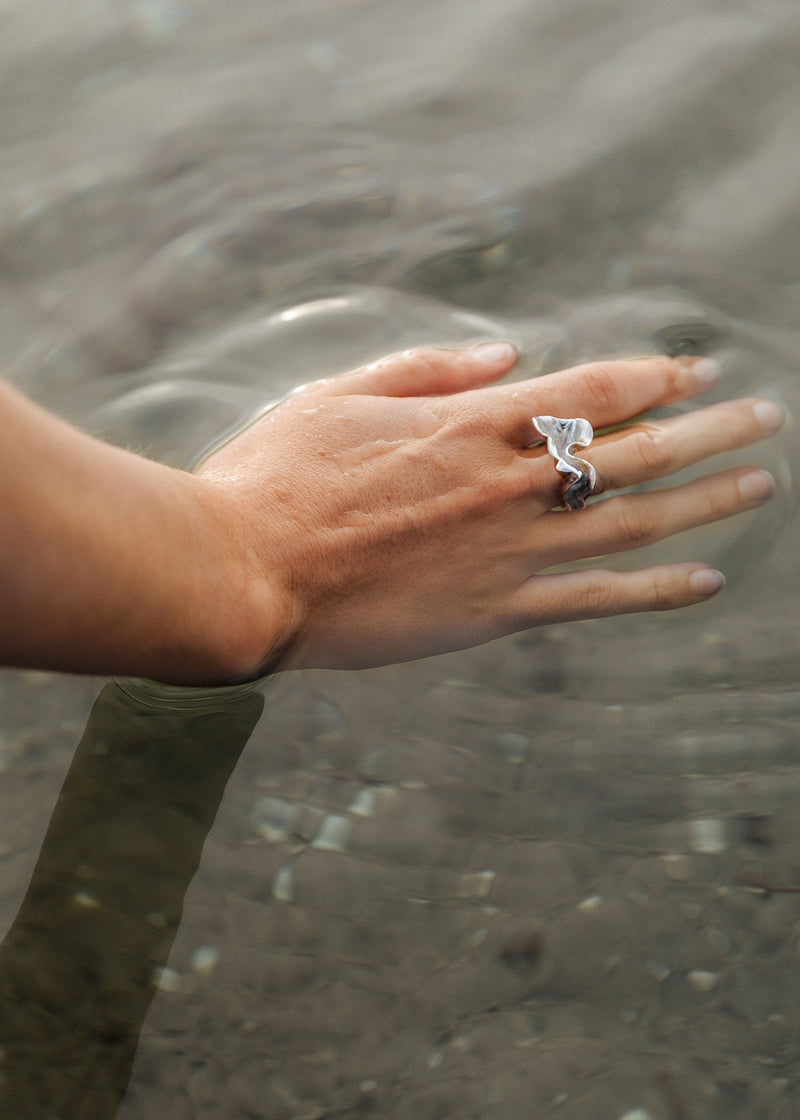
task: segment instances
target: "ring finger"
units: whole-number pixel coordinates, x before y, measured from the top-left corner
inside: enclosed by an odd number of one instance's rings
[[[597,495],[608,490],[623,488],[671,475],[708,457],[742,447],[772,435],[781,428],[785,420],[785,413],[774,401],[759,399],[745,399],[722,403],[666,420],[643,422],[602,438],[588,450],[580,453],[596,468],[597,479],[594,491]]]
[[[599,502],[574,515],[560,511],[549,513],[537,521],[534,530],[537,556],[546,555],[545,567],[645,546],[681,532],[760,506],[772,496],[775,482],[769,473],[761,469],[743,468],[712,475],[680,486],[642,494],[619,495]]]

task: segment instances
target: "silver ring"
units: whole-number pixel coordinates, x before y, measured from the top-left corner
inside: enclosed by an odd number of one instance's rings
[[[594,434],[591,423],[583,418],[567,419],[544,415],[532,417],[532,421],[538,433],[547,440],[547,451],[555,460],[556,470],[566,476],[562,485],[562,494],[566,508],[574,510],[584,508],[586,499],[593,493],[596,483],[596,471],[590,463],[572,454],[572,447],[586,448],[591,444]]]

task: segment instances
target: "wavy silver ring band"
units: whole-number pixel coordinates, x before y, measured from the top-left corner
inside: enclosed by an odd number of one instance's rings
[[[538,433],[547,440],[547,451],[554,458],[557,471],[566,476],[562,486],[562,495],[566,509],[574,510],[584,508],[586,500],[593,492],[596,484],[596,471],[590,463],[572,454],[573,447],[585,448],[591,444],[594,434],[591,423],[583,418],[567,419],[544,415],[532,417],[532,421]]]

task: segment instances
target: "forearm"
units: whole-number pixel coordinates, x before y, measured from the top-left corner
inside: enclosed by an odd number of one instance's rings
[[[143,675],[176,682],[218,681],[246,674],[255,655],[245,651],[254,591],[237,559],[233,526],[224,523],[224,509],[205,485],[193,476],[100,442],[38,408],[8,386],[0,383],[0,508],[3,512],[0,540],[0,663],[75,671]]]

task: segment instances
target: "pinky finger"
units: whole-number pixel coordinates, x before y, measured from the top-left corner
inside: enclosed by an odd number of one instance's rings
[[[529,619],[521,624],[523,628],[554,623],[640,612],[670,610],[706,601],[721,590],[725,582],[724,575],[709,566],[696,563],[679,563],[651,567],[628,572],[593,569],[541,575],[532,578],[519,592],[521,613]]]

